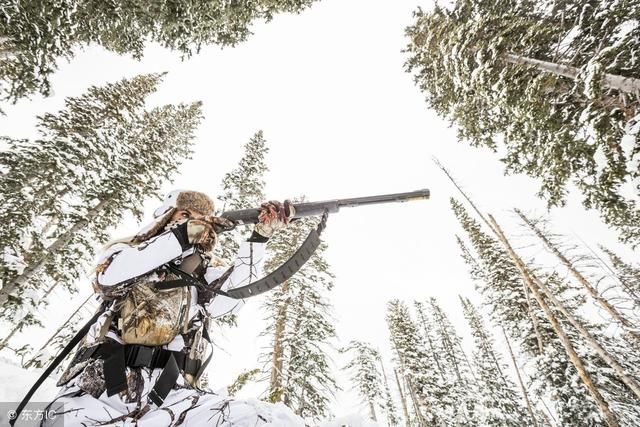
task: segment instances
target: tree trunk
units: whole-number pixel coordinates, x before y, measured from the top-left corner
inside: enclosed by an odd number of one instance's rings
[[[62,330],[70,324],[72,320],[78,313],[91,299],[95,295],[91,294],[67,319],[49,338],[45,343],[26,364],[23,365],[23,368],[27,369],[32,366],[35,362],[37,357],[51,342]]]
[[[403,393],[402,385],[400,381],[397,369],[394,369],[394,373],[397,384],[398,389],[403,410],[404,418],[405,416],[406,427],[411,427],[407,404],[404,392]]]
[[[375,422],[377,422],[377,419],[375,410],[375,406],[373,402],[371,401],[369,401],[370,418]]]
[[[391,401],[391,403],[393,403],[390,391],[390,389],[387,376],[386,377],[386,372],[382,359],[383,358],[379,358],[380,365],[383,376],[384,383],[386,396],[384,397],[388,397]],[[394,413],[393,412],[394,419],[396,414]],[[391,415],[387,414],[388,418],[389,417]],[[386,413],[386,408],[385,411]]]
[[[289,298],[287,298],[283,304],[278,310],[274,335],[274,346],[272,358],[272,365],[270,377],[270,386],[269,399],[274,403],[280,400],[282,392],[282,380],[284,356],[284,346],[283,344],[285,327],[287,315],[287,310],[289,303]],[[282,293],[284,294],[288,292],[289,286],[289,282],[286,280],[282,286]]]
[[[517,379],[521,390],[529,413],[533,422],[534,427],[538,427],[538,423],[533,408],[529,399],[527,391],[523,381],[513,352],[508,338],[503,327],[502,330],[505,340],[516,374]]]
[[[528,65],[532,66],[542,71],[569,78],[575,81],[580,71],[578,68],[562,64],[544,61],[513,54],[504,54],[504,61],[515,64]],[[605,87],[615,89],[621,92],[635,94],[640,91],[640,79],[609,74],[603,74],[601,84]]]
[[[4,349],[8,344],[10,340],[15,334],[21,330],[25,322],[25,320],[21,320],[11,331],[0,343],[0,351]]]
[[[407,389],[411,398],[414,408],[415,413],[420,427],[429,427],[429,425],[422,414],[418,398],[412,385],[410,378],[403,376],[404,380],[405,380]]]
[[[615,416],[611,411],[608,404],[602,396],[573,346],[570,339],[567,335],[553,312],[545,300],[539,287],[539,281],[533,279],[532,274],[524,263],[515,252],[499,226],[493,217],[489,214],[489,218],[498,237],[521,273],[523,280],[528,286],[539,305],[542,309],[563,346],[567,355],[577,371],[585,386],[595,401],[607,423],[611,427],[618,427],[619,424]]]
[[[25,326],[26,320],[22,319],[15,325],[11,331],[0,343],[0,350],[2,350],[8,343],[11,338],[19,331]],[[49,287],[46,292],[42,295],[41,300],[45,301],[46,299],[57,286],[60,282],[54,282],[54,284]]]
[[[16,278],[13,282],[9,283],[0,290],[0,307],[6,303],[10,294],[17,290],[24,285],[44,267],[49,256],[53,255],[58,251],[63,248],[73,239],[74,235],[87,226],[91,221],[97,217],[102,210],[111,200],[111,198],[106,198],[99,202],[96,206],[89,211],[84,218],[77,222],[57,238],[50,246],[46,248],[45,253],[40,259],[26,267],[22,274]]]
[[[640,335],[634,325],[603,297],[598,292],[593,286],[573,265],[559,250],[542,232],[539,228],[522,213],[518,208],[514,210],[527,225],[540,239],[545,245],[571,272],[581,285],[585,288],[595,301],[599,303],[613,318],[621,324],[634,339],[640,340]]]
[[[489,221],[465,192],[445,167],[436,158],[432,158],[435,163],[443,172],[478,215],[487,226],[496,234],[497,234],[492,225]],[[544,348],[541,335],[539,331],[539,326],[538,319],[534,315],[531,306],[531,302],[527,286],[523,283],[524,294],[526,298],[529,316],[532,322],[537,341],[540,354],[542,354]]]

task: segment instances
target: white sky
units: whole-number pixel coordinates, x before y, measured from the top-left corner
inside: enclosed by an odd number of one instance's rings
[[[170,72],[152,103],[203,100],[205,119],[198,131],[194,159],[184,164],[172,187],[205,191],[214,197],[223,174],[235,166],[242,153],[242,146],[256,131],[262,129],[269,144],[267,187],[268,199],[281,199],[306,194],[311,201],[409,191],[427,187],[433,192],[431,201],[348,209],[330,217],[324,239],[329,245],[327,257],[337,278],[332,296],[340,346],[355,338],[368,341],[382,349],[389,370],[390,360],[384,316],[386,302],[393,297],[410,301],[436,295],[458,326],[463,322],[456,295],[462,293],[478,301],[453,236],[461,231],[448,205],[453,188],[430,160],[435,154],[485,209],[490,207],[508,231],[517,232],[511,208],[519,207],[526,212],[545,213],[544,204],[535,197],[537,183],[525,177],[504,177],[498,155],[457,142],[453,128],[429,111],[411,76],[403,71],[404,28],[410,23],[417,1],[323,0],[299,16],[278,15],[271,23],[256,25],[249,41],[233,49],[207,48],[188,61],[181,62],[177,54],[152,45],[140,63],[93,46],[78,54],[70,64],[62,64],[53,79],[54,96],[47,99],[36,98],[4,108],[8,116],[0,118],[0,133],[12,136],[32,137],[36,115],[61,108],[64,97],[82,94],[88,86],[148,72]],[[263,342],[255,338],[262,327],[258,297],[244,308],[239,317],[240,327],[217,339],[224,350],[216,351],[209,375],[214,386],[227,386],[241,371],[255,367],[256,354]],[[617,248],[614,235],[603,226],[593,212],[584,213],[577,196],[571,198],[566,208],[551,212],[557,230],[578,235],[594,248],[598,241]],[[352,393],[340,392],[333,407],[337,416],[361,409]],[[129,235],[139,227],[129,219],[113,236]],[[350,389],[344,374],[338,374],[341,387]],[[148,218],[158,202],[148,201]]]

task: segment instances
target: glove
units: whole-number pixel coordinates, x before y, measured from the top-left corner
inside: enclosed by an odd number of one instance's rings
[[[211,251],[217,240],[217,236],[211,223],[205,220],[197,219],[192,219],[187,222],[187,235],[189,243],[200,246],[207,251]]]
[[[248,241],[267,241],[277,231],[286,228],[286,227],[295,214],[295,208],[289,200],[285,200],[283,204],[278,201],[271,201],[263,203],[260,208],[259,221],[256,225],[252,236]]]

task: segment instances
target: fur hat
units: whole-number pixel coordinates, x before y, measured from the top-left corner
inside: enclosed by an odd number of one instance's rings
[[[161,206],[154,211],[154,220],[136,234],[132,240],[133,243],[139,243],[152,237],[165,228],[171,218],[176,210],[184,210],[189,209],[197,211],[204,215],[214,215],[214,204],[213,200],[203,193],[194,191],[180,190],[174,190],[167,194]]]

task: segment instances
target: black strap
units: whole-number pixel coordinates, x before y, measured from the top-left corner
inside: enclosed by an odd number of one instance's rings
[[[149,400],[158,406],[161,406],[167,396],[177,381],[179,374],[178,366],[175,358],[172,354],[169,358],[164,368],[160,374],[154,386],[148,395]]]
[[[115,342],[113,343],[106,343],[103,348],[107,351],[108,356],[105,358],[103,367],[107,396],[111,396],[120,392],[127,388],[126,368],[124,345]]]
[[[88,332],[90,328],[105,311],[107,306],[104,302],[99,309],[94,315],[77,333],[61,351],[45,370],[27,393],[16,409],[15,412],[15,417],[9,422],[11,426],[13,426],[24,408],[34,394],[45,380],[59,365]]]
[[[219,295],[228,296],[227,292],[221,290],[204,283],[173,265],[170,263],[166,265],[173,273],[180,277],[180,279],[161,282],[155,284],[156,289],[169,289],[182,286],[193,286],[199,289],[205,288],[209,291]]]
[[[311,230],[308,236],[292,257],[270,274],[259,280],[244,286],[226,291],[228,297],[235,299],[247,298],[261,294],[270,290],[281,284],[293,276],[311,257],[321,243],[320,235],[326,226],[326,222],[328,217],[328,212],[326,209],[321,220],[316,229]]]

